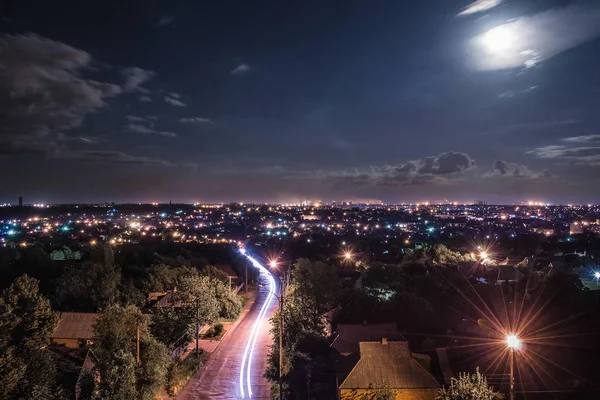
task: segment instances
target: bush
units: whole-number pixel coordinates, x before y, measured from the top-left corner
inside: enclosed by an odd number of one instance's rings
[[[204,350],[200,349],[198,359],[196,356],[195,350],[184,359],[174,364],[169,371],[167,386],[167,391],[170,396],[176,396],[185,386],[187,382],[199,369],[206,361],[208,355]]]
[[[214,328],[215,336],[219,336],[223,331],[224,328],[222,324],[220,322],[213,327]]]
[[[222,333],[224,328],[222,324],[218,323],[208,329],[206,333],[204,334],[204,338],[213,338],[217,337]]]

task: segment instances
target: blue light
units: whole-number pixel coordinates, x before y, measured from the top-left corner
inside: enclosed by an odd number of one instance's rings
[[[431,227],[427,229],[429,232],[433,232],[435,230],[433,229],[435,228]]]
[[[162,213],[161,212],[160,217],[164,218],[168,215],[166,213]]]
[[[266,233],[269,237],[271,235],[271,231],[267,231]]]
[[[69,230],[69,227],[68,226],[64,226],[60,229],[65,232]]]
[[[11,231],[10,229],[7,233],[10,237],[10,235],[14,235],[16,232],[17,231],[11,229]]]

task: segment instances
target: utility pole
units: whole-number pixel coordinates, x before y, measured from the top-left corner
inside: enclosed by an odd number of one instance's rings
[[[510,369],[510,385],[509,400],[514,400],[514,348],[510,347],[509,357]]]
[[[228,276],[229,280],[229,289],[231,292],[232,288],[232,276],[230,275]]]
[[[200,333],[199,324],[199,301],[200,300],[196,299],[196,352],[197,362],[200,363],[199,354],[199,331]]]
[[[283,346],[284,324],[284,302],[286,290],[286,276],[282,275],[280,278],[281,284],[280,283],[279,306],[279,396],[280,400],[283,400],[283,391],[282,387],[283,379]]]
[[[248,267],[246,262],[245,267],[245,291],[247,294],[248,290]]]
[[[140,330],[139,321],[136,325],[136,360],[137,366],[140,366]]]

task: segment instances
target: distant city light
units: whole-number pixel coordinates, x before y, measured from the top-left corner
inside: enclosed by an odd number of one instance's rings
[[[484,260],[488,259],[489,256],[488,256],[487,252],[483,251],[480,254],[480,258]]]

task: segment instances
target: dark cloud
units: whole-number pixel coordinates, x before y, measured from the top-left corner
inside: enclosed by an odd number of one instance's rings
[[[141,95],[143,96],[139,96],[138,99],[141,102],[152,102],[152,98],[146,95]]]
[[[22,35],[2,34],[0,38],[0,119],[2,123],[0,127],[0,146],[3,155],[31,154],[40,156],[59,157],[67,152],[65,145],[60,143],[93,141],[93,139],[82,139],[78,136],[72,137],[71,130],[81,126],[88,115],[105,107],[107,99],[137,87],[153,75],[139,68],[124,69],[127,79],[123,87],[117,84],[85,78],[84,74],[92,70],[93,59],[88,53],[65,44],[32,34]]]
[[[462,178],[463,173],[475,168],[475,162],[468,154],[457,152],[446,152],[436,156],[428,157],[394,165],[372,166],[366,169],[353,169],[337,171],[321,171],[316,174],[316,178],[328,179],[339,183],[368,184],[382,186],[396,186],[438,184],[444,184],[449,183],[453,180]]]
[[[195,167],[195,165],[190,163],[174,163],[158,158],[140,156],[136,156],[122,152],[116,151],[85,151],[71,154],[70,157],[76,159],[85,161],[102,162],[104,163],[137,164],[170,167]]]
[[[191,117],[187,118],[182,118],[179,120],[181,123],[188,124],[207,124],[213,123],[213,121],[207,118],[195,117]]]
[[[553,176],[547,169],[540,172],[535,172],[531,170],[526,166],[522,164],[514,163],[501,160],[494,161],[492,171],[489,173],[484,174],[484,177],[503,177],[512,178],[535,179],[549,178]]]

